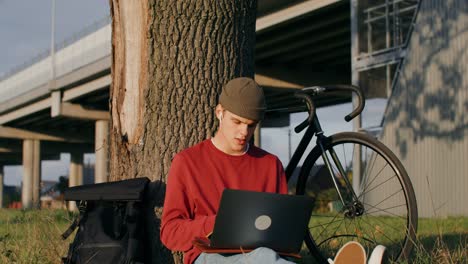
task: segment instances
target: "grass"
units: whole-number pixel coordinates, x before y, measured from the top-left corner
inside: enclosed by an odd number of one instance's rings
[[[414,252],[412,260],[416,263],[468,263],[468,218],[456,217],[458,218],[425,219],[419,220],[418,240]]]
[[[414,243],[414,248],[408,263],[428,263],[426,264],[439,263],[447,264],[456,263],[468,263],[468,217],[450,217],[448,218],[419,219],[418,224],[418,228],[417,239]],[[316,263],[306,250],[302,250],[303,259],[298,263]],[[397,232],[391,234],[392,229],[385,229],[386,236],[397,239]],[[390,226],[393,221],[388,217],[382,217],[374,220],[380,222],[386,221]],[[336,254],[338,247],[331,250]],[[320,219],[316,219],[311,222],[320,222]],[[400,225],[399,220],[394,223]],[[361,244],[364,241],[360,240]]]
[[[63,233],[72,221],[72,215],[65,211],[61,210],[32,210],[28,211],[7,209],[0,209],[0,263],[27,263],[36,264],[61,263],[61,257],[66,254],[71,238],[64,241],[59,237]]]
[[[73,235],[65,241],[59,237],[65,231],[74,217],[64,210],[33,210],[27,211],[7,209],[0,209],[0,263],[36,264],[60,263],[60,258],[66,254]],[[415,263],[468,263],[468,217],[452,217],[441,219],[419,219],[418,238],[410,262]],[[305,254],[300,263],[315,263],[310,255]]]

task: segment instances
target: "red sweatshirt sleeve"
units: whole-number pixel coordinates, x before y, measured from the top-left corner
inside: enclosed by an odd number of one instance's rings
[[[190,198],[190,188],[188,185],[188,172],[184,165],[183,157],[176,155],[172,162],[170,171],[168,177],[160,233],[161,240],[165,246],[171,250],[184,252],[189,250],[193,247],[192,242],[195,237],[200,236],[205,236],[213,231],[215,215],[198,216],[194,219],[193,212],[192,196]]]

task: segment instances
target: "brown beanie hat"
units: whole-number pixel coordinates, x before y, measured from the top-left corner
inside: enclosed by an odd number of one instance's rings
[[[246,77],[239,77],[228,82],[223,88],[219,98],[219,102],[224,108],[232,113],[241,117],[256,121],[259,121],[263,119],[266,108],[265,100],[263,90],[254,80]]]

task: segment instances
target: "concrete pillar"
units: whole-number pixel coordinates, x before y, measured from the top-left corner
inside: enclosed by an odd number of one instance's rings
[[[105,120],[97,120],[95,126],[95,154],[96,158],[95,165],[95,183],[100,183],[108,181],[108,151],[109,143],[108,145],[109,131],[109,121]]]
[[[69,187],[78,186],[83,184],[83,154],[81,153],[71,153],[70,171],[69,180]],[[76,211],[77,207],[75,201],[70,201],[68,205],[69,210],[72,211]]]
[[[33,140],[33,167],[32,176],[33,174],[32,193],[33,207],[37,209],[41,208],[40,207],[40,203],[41,183],[41,172],[40,145],[40,141],[38,140]]]
[[[35,208],[39,208],[40,202],[41,165],[40,154],[40,140],[25,139],[23,142],[23,170],[22,193],[22,207],[25,209]]]
[[[33,202],[33,197],[32,199],[33,191],[33,167],[34,145],[33,140],[29,139],[25,139],[23,142],[23,168],[22,191],[22,208],[27,209],[32,208]]]
[[[0,208],[3,208],[3,197],[4,181],[4,166],[0,164]]]
[[[351,0],[350,3],[351,29],[351,57],[352,84],[359,86],[359,72],[356,65],[357,59],[359,55],[359,35],[358,4],[358,0]],[[353,155],[353,180],[352,184],[356,195],[360,194],[361,175],[362,151],[360,147],[355,147]],[[353,119],[353,131],[360,131],[362,123],[361,119],[361,115],[359,115]],[[357,96],[353,94],[352,100],[353,106],[353,110],[357,105]]]

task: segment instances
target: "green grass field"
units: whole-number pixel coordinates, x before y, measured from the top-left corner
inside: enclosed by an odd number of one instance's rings
[[[65,255],[73,236],[65,241],[61,240],[60,236],[66,229],[74,217],[65,211],[38,210],[24,211],[18,210],[0,209],[0,263],[36,264],[60,263],[60,258]],[[464,217],[457,218],[431,219],[419,219],[418,240],[411,259],[411,263],[468,263],[468,218]],[[304,257],[299,263],[314,263],[312,257],[304,253]]]
[[[0,209],[0,263],[32,263],[60,263],[60,258],[66,254],[71,238],[64,242],[60,236],[66,229],[71,222],[73,217],[65,211],[61,210],[54,211],[50,210],[35,210],[27,211],[7,209]]]

